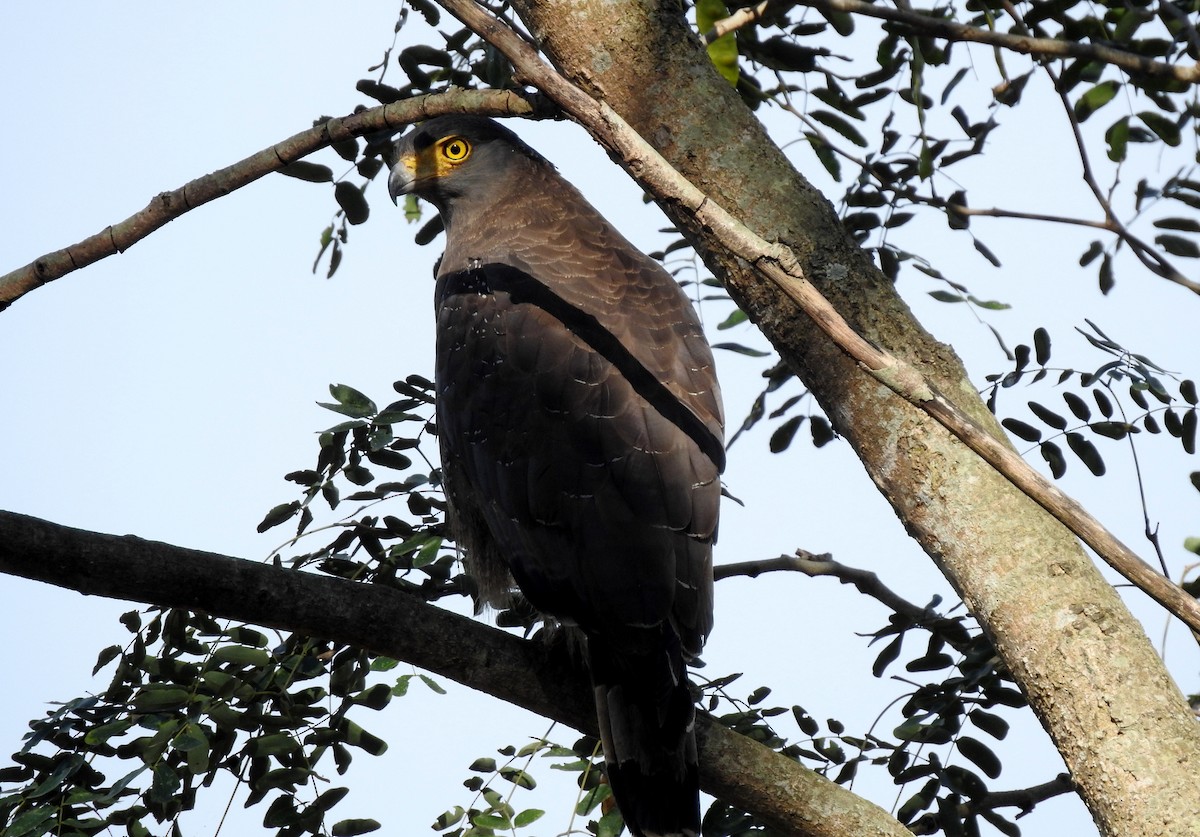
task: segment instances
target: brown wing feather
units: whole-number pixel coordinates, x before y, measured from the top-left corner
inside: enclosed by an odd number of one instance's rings
[[[627,627],[676,622],[693,654],[710,626],[711,592],[703,581],[710,573],[710,546],[715,526],[716,465],[668,418],[622,374],[620,367],[597,349],[599,324],[570,322],[570,314],[555,316],[564,303],[531,279],[508,269],[486,266],[441,278],[439,290],[437,370],[439,430],[447,461],[457,465],[447,476],[454,506],[475,506],[525,593],[538,608],[596,632],[618,632]]]

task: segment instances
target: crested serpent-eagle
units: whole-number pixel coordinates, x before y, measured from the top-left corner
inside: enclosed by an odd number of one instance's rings
[[[447,242],[436,276],[436,420],[452,530],[487,598],[499,602],[514,582],[539,611],[583,632],[608,776],[626,824],[637,837],[698,834],[700,821],[693,703],[685,663],[700,652],[712,625],[712,546],[716,536],[724,454],[722,409],[712,354],[696,313],[672,275],[625,240],[550,163],[494,120],[453,115],[424,122],[401,138],[388,184],[392,198],[414,193],[440,210]]]

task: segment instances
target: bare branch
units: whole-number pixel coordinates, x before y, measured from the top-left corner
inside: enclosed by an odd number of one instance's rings
[[[798,4],[824,11],[859,14],[906,25],[919,32],[952,41],[978,42],[1037,57],[1051,58],[1070,57],[1090,59],[1117,67],[1131,73],[1193,84],[1200,80],[1200,63],[1187,66],[1170,64],[1100,44],[1011,34],[967,25],[912,11],[856,0],[799,0]]]
[[[1074,500],[1029,465],[1007,442],[996,438],[930,384],[915,367],[862,338],[804,275],[795,254],[782,244],[764,241],[684,178],[607,104],[593,99],[544,62],[533,48],[494,16],[470,0],[443,0],[442,6],[503,53],[521,76],[544,92],[620,158],[640,184],[660,200],[684,207],[720,246],[751,264],[795,303],[831,340],[875,379],[938,422],[1093,549],[1105,562],[1195,630],[1200,630],[1200,603],[1151,567]]]
[[[771,4],[768,0],[763,0],[756,5],[739,9],[728,16],[715,22],[712,29],[708,32],[704,33],[703,37],[706,43],[710,44],[727,34],[757,22],[764,15]]]
[[[1053,779],[1035,786],[1007,791],[989,792],[978,798],[959,806],[960,814],[965,816],[1007,807],[1016,807],[1021,809],[1019,816],[1029,812],[1039,803],[1063,794],[1075,792],[1076,788],[1068,773],[1062,773]],[[927,814],[909,824],[910,831],[916,835],[932,835],[943,831],[937,815]]]
[[[838,563],[827,553],[818,555],[799,549],[792,555],[781,555],[775,558],[715,566],[713,575],[717,580],[742,575],[753,578],[763,573],[781,571],[799,572],[811,578],[826,576],[853,586],[861,593],[875,599],[891,611],[909,620],[913,623],[933,630],[942,625],[955,624],[951,620],[906,599],[884,584],[875,572]],[[959,650],[965,650],[966,644],[958,640],[958,631],[944,636],[948,644]]]
[[[449,113],[468,112],[497,116],[549,116],[552,112],[545,102],[510,91],[470,90],[456,89],[448,92],[412,98],[362,111],[340,119],[334,119],[297,134],[232,165],[196,179],[175,190],[158,194],[143,210],[75,244],[44,255],[24,267],[0,277],[0,312],[26,293],[67,274],[125,250],[174,219],[199,206],[226,195],[339,140],[399,129],[409,123]]]
[[[36,580],[84,593],[185,609],[348,644],[402,660],[583,731],[595,733],[595,713],[586,678],[562,650],[521,639],[387,587],[322,576],[136,538],[107,535],[61,526],[32,517],[0,511],[0,572]],[[903,837],[909,832],[883,810],[787,758],[700,715],[697,730],[703,789],[737,807],[754,813],[781,834],[809,837],[845,837],[848,833]]]

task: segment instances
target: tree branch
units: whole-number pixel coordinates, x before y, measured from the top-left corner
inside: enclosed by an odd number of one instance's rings
[[[854,587],[861,593],[875,599],[892,611],[917,623],[929,622],[938,617],[927,609],[907,600],[886,586],[875,572],[842,564],[832,559],[829,554],[815,555],[803,550],[798,550],[792,555],[781,555],[773,559],[716,566],[714,570],[714,578],[720,579],[736,575],[755,577],[764,572],[781,571],[799,572],[811,578],[827,576]]]
[[[1074,792],[1076,788],[1068,773],[1062,773],[1053,779],[1035,786],[1007,791],[989,792],[976,799],[964,803],[959,806],[962,815],[978,814],[1004,807],[1017,807],[1021,809],[1019,817],[1029,812],[1039,803],[1063,794]],[[913,821],[909,826],[913,835],[933,835],[943,831],[938,815],[926,814]]]
[[[543,100],[511,91],[453,89],[448,92],[417,97],[368,109],[339,119],[332,119],[262,150],[234,164],[194,180],[177,189],[157,195],[143,210],[77,243],[42,256],[26,266],[0,277],[0,312],[28,292],[97,261],[125,250],[171,221],[204,204],[224,196],[337,141],[382,132],[395,131],[412,122],[450,113],[470,112],[494,116],[549,116],[555,111]]]
[[[1047,58],[1071,57],[1088,59],[1112,65],[1131,73],[1193,84],[1200,80],[1200,63],[1187,66],[1170,64],[1100,44],[1011,34],[967,25],[908,10],[856,0],[800,0],[795,4],[812,7],[820,11],[859,14],[905,25],[921,33],[952,41],[976,42],[1004,48],[1018,53]]]
[[[549,66],[522,38],[472,0],[441,0],[441,5],[506,56],[521,77],[538,87],[621,159],[632,176],[659,200],[685,207],[716,244],[751,264],[795,303],[838,346],[876,380],[933,418],[1094,550],[1108,564],[1194,630],[1200,630],[1200,603],[1149,565],[1076,502],[1030,466],[1007,442],[996,438],[932,386],[915,367],[862,338],[806,278],[795,255],[784,244],[766,242],[696,188],[643,139],[606,103],[596,101]]]
[[[738,9],[726,17],[716,21],[711,29],[702,35],[707,44],[711,44],[723,36],[756,22],[764,16],[771,4],[768,0],[763,0],[755,5]]]
[[[826,576],[855,587],[859,592],[879,602],[891,611],[929,630],[937,630],[940,626],[956,624],[953,620],[933,612],[931,608],[920,606],[906,599],[884,584],[875,572],[838,563],[827,553],[818,555],[799,549],[792,555],[781,555],[776,558],[714,566],[714,578],[718,580],[743,574],[752,578],[767,572],[784,571],[799,572],[811,578]],[[945,633],[944,640],[953,648],[963,651],[969,643],[960,641],[956,633]]]
[[[526,641],[389,588],[307,573],[126,536],[113,536],[71,528],[0,510],[0,572],[47,583],[84,593],[194,611],[349,644],[413,664],[585,732],[595,733],[595,713],[585,675],[564,654],[536,641]],[[738,808],[752,812],[780,833],[808,837],[843,837],[847,834],[902,837],[909,832],[883,810],[798,764],[724,727],[702,714],[696,723],[703,789]]]

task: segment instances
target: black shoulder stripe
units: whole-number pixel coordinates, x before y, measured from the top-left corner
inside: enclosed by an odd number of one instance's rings
[[[507,292],[514,304],[533,304],[554,317],[616,368],[640,396],[693,440],[703,453],[723,472],[725,464],[725,452],[722,444],[692,410],[682,402],[609,331],[592,315],[571,304],[545,285],[523,271],[508,265],[492,263],[470,268],[440,277],[437,290],[437,302],[439,306],[449,297],[460,294],[486,295],[496,292]]]

